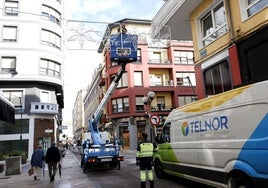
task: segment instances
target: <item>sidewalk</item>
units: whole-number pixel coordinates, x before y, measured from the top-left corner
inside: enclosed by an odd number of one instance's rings
[[[86,176],[82,173],[81,172],[80,163],[76,156],[69,150],[67,150],[66,155],[63,159],[62,162],[62,177],[60,178],[58,172],[53,183],[49,180],[48,174],[47,163],[45,169],[45,173],[39,181],[34,181],[34,176],[28,176],[27,172],[30,166],[30,165],[29,161],[26,165],[23,165],[21,169],[21,174],[8,176],[2,175],[0,177],[0,187],[17,188],[17,187],[24,188],[37,187],[41,188],[50,187],[52,186],[49,184],[53,184],[52,188],[53,187],[68,187],[68,184],[72,184],[71,180],[72,180],[77,173],[77,176]]]

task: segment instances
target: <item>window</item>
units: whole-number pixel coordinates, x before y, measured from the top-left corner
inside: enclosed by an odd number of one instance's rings
[[[137,61],[135,62],[141,62],[142,58],[141,57],[141,49],[137,49]]]
[[[162,130],[161,136],[160,139],[160,143],[163,143],[170,142],[170,123],[166,123],[168,124],[165,124]]]
[[[40,96],[40,102],[45,103],[49,103],[50,101],[50,95],[49,91],[41,91]]]
[[[159,111],[164,110],[165,110],[165,97],[163,96],[157,96],[156,98],[157,104],[157,108]]]
[[[195,73],[193,72],[176,72],[176,76],[177,86],[196,86],[196,84]]]
[[[127,97],[123,97],[125,98],[117,98],[112,100],[112,111],[113,113],[124,112],[129,112],[129,98]]]
[[[242,20],[244,21],[245,20],[249,17],[254,15],[262,10],[268,6],[268,1],[266,0],[240,0],[240,4]]]
[[[175,64],[193,64],[194,62],[194,56],[192,51],[174,51],[174,56]]]
[[[2,57],[1,62],[1,73],[16,73],[16,57]]]
[[[150,77],[149,82],[150,80],[150,86],[163,86],[164,84],[163,79],[164,75],[158,74],[160,75],[157,74],[153,75],[155,74],[151,74]]]
[[[61,47],[61,37],[55,33],[54,32],[42,29],[41,38],[41,40],[42,44],[55,47],[60,49]]]
[[[43,4],[42,7],[42,14],[43,18],[50,20],[50,21],[55,23],[59,25],[60,25],[60,20],[61,14],[56,10],[55,9]]]
[[[197,100],[197,97],[194,95],[190,96],[178,96],[178,100],[179,104],[178,105],[179,107],[193,102]]]
[[[136,96],[136,111],[144,111],[144,104],[142,100],[143,96]]]
[[[127,87],[128,85],[128,74],[127,73],[123,73],[123,74],[120,80],[119,81],[117,88],[123,87]]]
[[[141,71],[135,71],[134,74],[134,86],[143,86],[143,82],[142,73]]]
[[[5,3],[5,14],[8,15],[17,16],[18,14],[18,6],[19,2],[18,1],[6,0]]]
[[[268,52],[267,54],[268,44],[268,27],[264,27],[264,28],[260,30],[255,34],[254,34],[248,38],[249,39],[243,41],[238,44],[238,48],[240,72],[242,83],[243,85],[246,84],[259,82],[264,80],[268,80],[268,64],[266,63],[268,58]]]
[[[16,42],[17,40],[17,26],[3,26],[3,42]]]
[[[227,31],[227,26],[225,10],[223,2],[220,2],[215,8],[211,10],[204,16],[200,19],[202,38],[202,46],[205,46],[209,44],[219,37],[226,33]]]
[[[14,104],[15,108],[21,109],[21,105],[24,109],[24,104],[23,91],[21,90],[2,90],[4,97],[8,99],[8,100]]]
[[[138,120],[136,121],[137,129],[137,136],[139,139],[142,138],[142,133],[146,131],[145,130],[147,124],[146,120]]]
[[[15,119],[15,124],[11,124],[7,122],[1,121],[0,128],[0,135],[6,134],[4,135],[12,134],[29,133],[29,119],[22,119],[18,118],[20,119]],[[14,140],[12,141],[0,141],[1,147],[1,152],[5,151],[4,152],[8,153],[8,151],[17,147],[18,146],[20,146],[20,140]],[[28,139],[23,140],[23,146],[27,148],[26,151],[28,148]],[[9,147],[12,146],[14,147]],[[17,148],[20,149],[22,148]],[[4,153],[0,153],[2,154]]]
[[[161,52],[154,52],[150,53],[150,55],[151,56],[149,60],[149,63],[161,63]]]
[[[45,75],[52,76],[60,78],[61,77],[60,72],[60,64],[56,62],[46,59],[41,59],[40,64],[40,73],[41,75]]]
[[[214,95],[232,89],[231,77],[230,74],[229,65],[227,60],[224,61],[210,68],[205,71],[204,72],[205,83],[206,93],[209,97],[209,95]]]

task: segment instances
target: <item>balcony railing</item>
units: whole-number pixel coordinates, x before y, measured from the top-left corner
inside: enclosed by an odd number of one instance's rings
[[[54,115],[58,114],[58,106],[57,104],[47,103],[31,102],[31,106],[30,113],[35,114],[49,114]]]
[[[152,106],[151,109],[152,112],[157,111],[164,111],[169,112],[173,109],[175,108],[171,106],[159,105],[157,106]]]
[[[171,80],[167,82],[154,82],[150,81],[150,84],[149,82],[150,86],[174,86],[174,82],[175,81]]]
[[[148,63],[151,64],[171,64],[171,61],[167,59],[149,59]]]

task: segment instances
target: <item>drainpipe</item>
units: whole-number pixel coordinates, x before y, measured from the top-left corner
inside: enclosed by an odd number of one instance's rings
[[[232,44],[234,44],[235,40],[234,25],[233,26],[232,15],[230,5],[230,0],[225,0],[226,12],[227,19],[228,23],[229,34],[231,41]]]

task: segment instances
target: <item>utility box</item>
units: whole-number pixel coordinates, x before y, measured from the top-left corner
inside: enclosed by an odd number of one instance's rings
[[[15,156],[11,157],[7,157],[5,160],[5,164],[6,176],[10,175],[14,175],[22,173],[21,172],[21,156]]]

